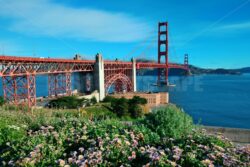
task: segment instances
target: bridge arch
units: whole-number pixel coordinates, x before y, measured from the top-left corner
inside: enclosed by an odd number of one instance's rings
[[[105,84],[105,90],[106,94],[108,94],[112,86],[114,86],[115,91],[118,92],[123,92],[125,90],[127,92],[129,92],[133,90],[133,84],[131,78],[126,75],[122,73],[120,73],[113,75],[106,79],[108,81]]]

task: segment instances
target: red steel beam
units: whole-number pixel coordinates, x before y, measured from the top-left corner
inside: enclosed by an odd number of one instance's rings
[[[47,62],[52,63],[79,63],[83,64],[88,63],[93,63],[94,65],[95,61],[93,60],[79,60],[63,59],[47,58],[42,58],[26,57],[9,56],[0,56],[0,62],[6,61],[9,62],[24,62],[29,63],[27,62],[38,63],[49,63]]]

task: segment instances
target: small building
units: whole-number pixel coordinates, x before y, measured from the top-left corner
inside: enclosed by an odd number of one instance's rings
[[[151,93],[135,92],[129,92],[127,93],[123,93],[115,94],[111,95],[112,97],[119,98],[123,97],[128,99],[132,99],[135,96],[137,96],[147,99],[148,104],[147,104],[149,108],[159,106],[161,105],[165,105],[169,103],[169,94],[167,92]]]

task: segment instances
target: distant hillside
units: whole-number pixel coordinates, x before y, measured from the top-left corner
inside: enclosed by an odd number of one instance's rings
[[[202,68],[191,65],[189,66],[191,74],[197,75],[200,74],[211,74],[234,75],[239,75],[243,73],[250,73],[250,67],[248,67],[237,69],[225,69],[221,68],[215,69],[210,69]],[[170,75],[181,75],[186,74],[186,71],[181,69],[170,69]],[[156,75],[158,74],[158,70],[156,69],[150,69],[148,70],[144,70],[142,71],[144,75]],[[137,62],[155,62],[155,61],[144,59],[138,59]]]
[[[243,73],[250,73],[250,67],[243,68],[237,69],[225,69],[221,68],[215,69],[206,69],[197,67],[190,65],[190,69],[192,74],[224,74],[239,75]]]
[[[250,73],[250,67],[246,67],[246,68],[237,69],[242,73]]]
[[[140,58],[135,60],[138,62],[143,62],[147,63],[151,62],[155,63],[157,62],[153,60],[143,59],[145,58]]]

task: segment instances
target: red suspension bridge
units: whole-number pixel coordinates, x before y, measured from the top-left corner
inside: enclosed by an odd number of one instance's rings
[[[48,75],[48,91],[50,97],[60,95],[58,94],[71,95],[71,74],[76,72],[81,73],[92,72],[94,76],[94,88],[99,91],[101,100],[109,91],[112,85],[116,91],[119,92],[126,90],[127,92],[136,91],[136,70],[143,69],[151,69],[153,68],[158,69],[158,81],[163,81],[168,83],[168,71],[172,68],[182,69],[188,71],[188,56],[185,54],[184,64],[176,64],[168,62],[168,22],[159,23],[158,32],[158,63],[148,62],[149,63],[137,62],[133,59],[131,62],[117,61],[104,61],[100,55],[96,56],[96,60],[73,60],[63,59],[41,58],[20,57],[8,56],[0,56],[0,77],[2,77],[3,91],[5,100],[15,105],[22,104],[26,104],[30,107],[36,105],[36,75]],[[165,59],[164,63],[160,60],[163,58]]]

